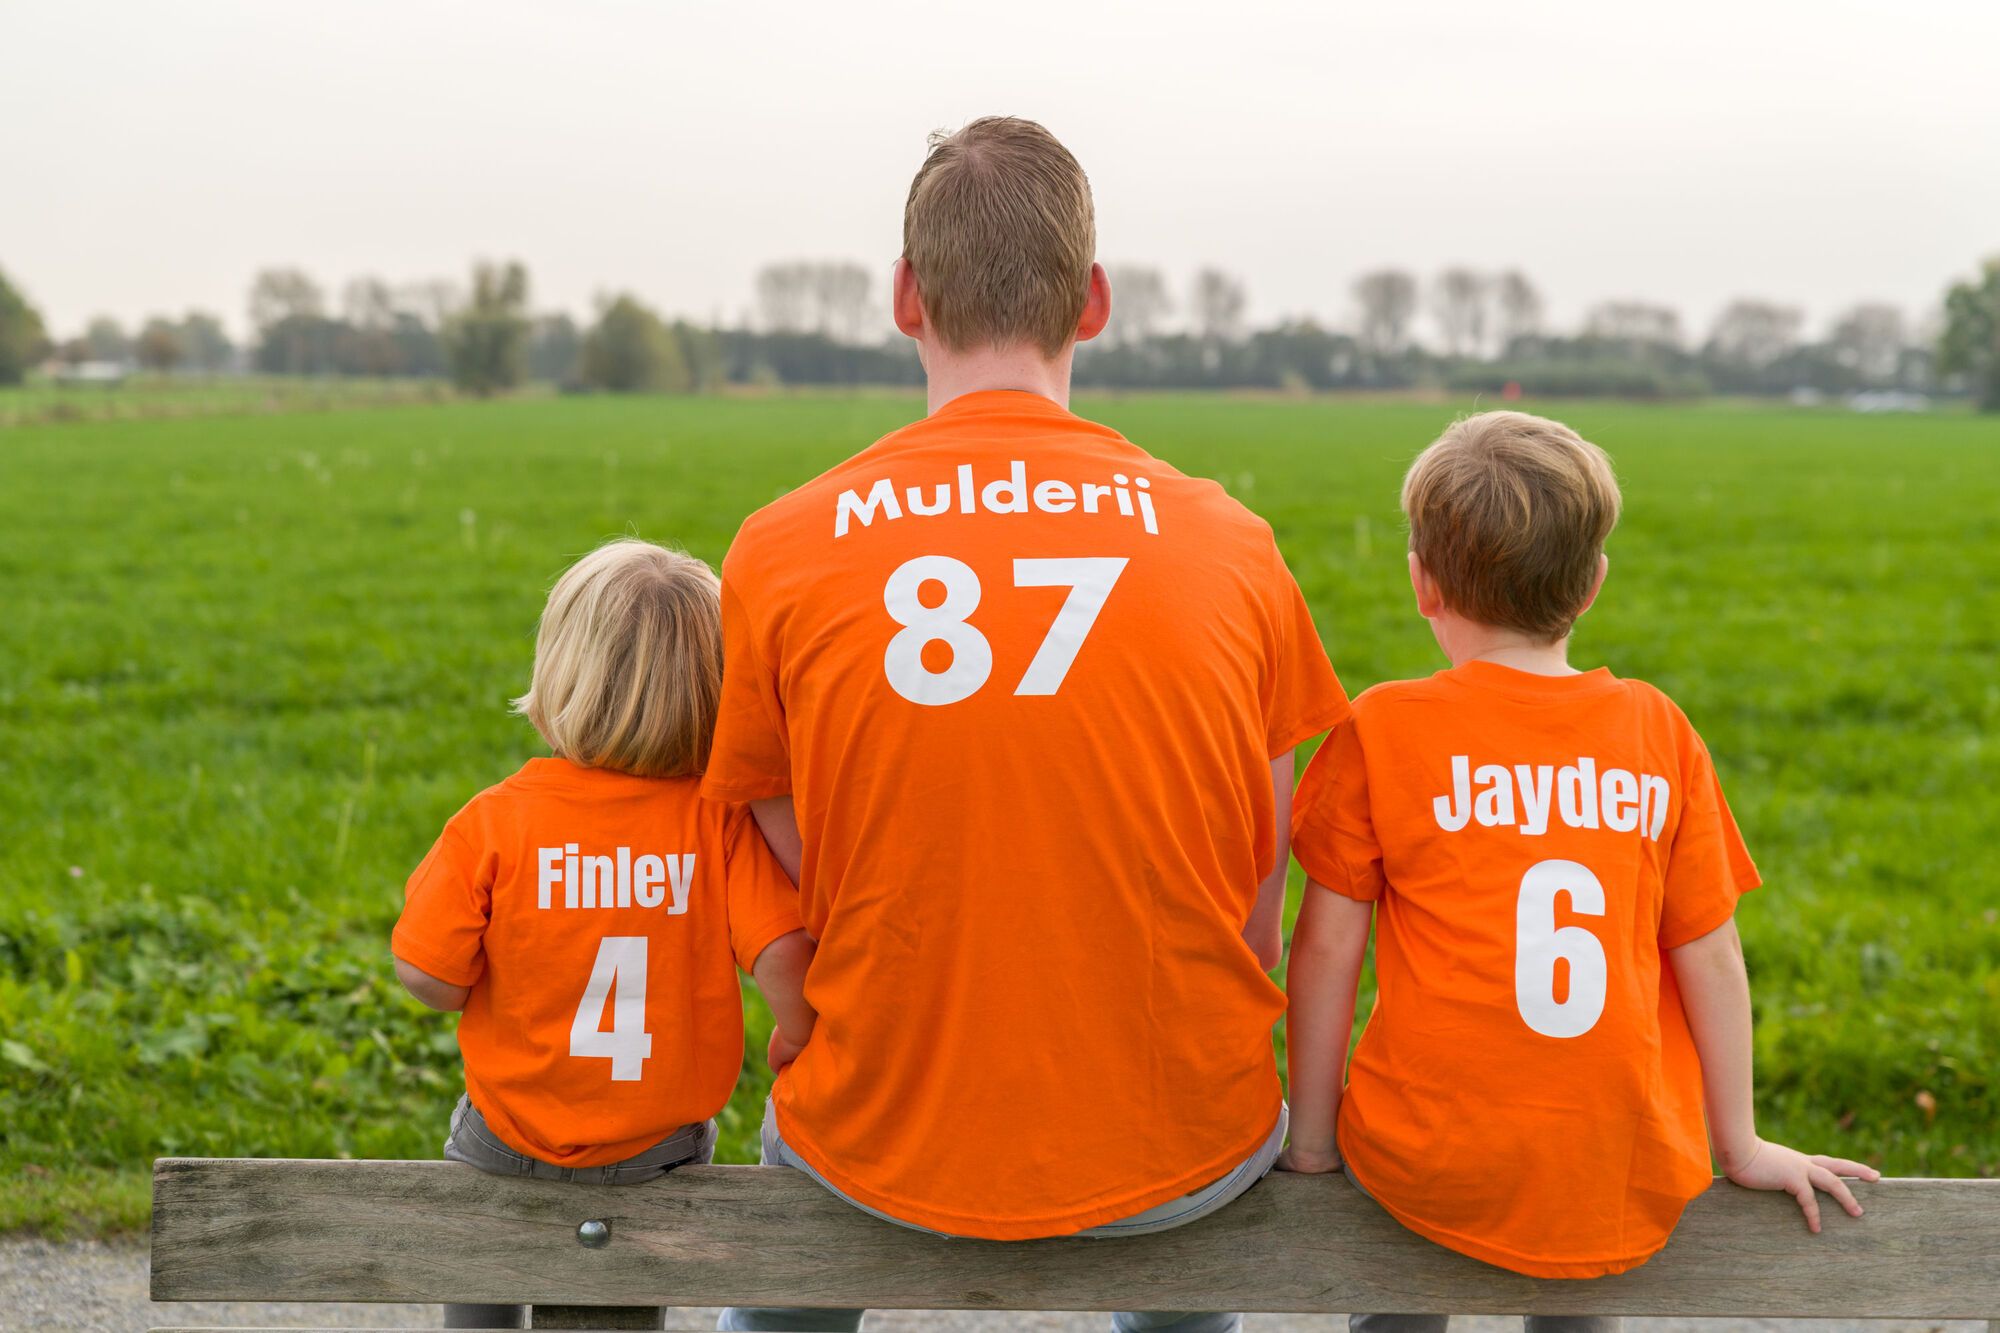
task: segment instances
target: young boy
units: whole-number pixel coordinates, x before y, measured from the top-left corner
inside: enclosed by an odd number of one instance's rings
[[[1795,1195],[1812,1230],[1819,1230],[1817,1187],[1856,1217],[1863,1211],[1837,1173],[1878,1179],[1861,1163],[1807,1155],[1758,1138],[1753,1125],[1749,996],[1733,909],[1759,882],[1703,743],[1677,707],[1654,687],[1567,664],[1570,628],[1598,595],[1621,499],[1605,454],[1559,423],[1511,411],[1460,420],[1415,461],[1403,488],[1415,601],[1453,667],[1424,680],[1385,683],[1363,694],[1317,756],[1297,793],[1293,846],[1310,879],[1293,943],[1289,979],[1291,1142],[1284,1166],[1309,1173],[1340,1168],[1410,1230],[1473,1257],[1536,1277],[1583,1278],[1626,1271],[1664,1246],[1686,1203],[1710,1184],[1709,1144],[1732,1181]],[[1341,1083],[1371,912],[1377,915],[1378,1002]],[[1356,1316],[1356,1328],[1442,1329],[1444,1317]]]
[[[454,817],[411,879],[391,944],[398,978],[425,1005],[463,1013],[457,1028],[468,1087],[453,1116],[443,1155],[500,1174],[619,1185],[656,1178],[679,1165],[710,1160],[719,1113],[740,1075],[744,1039],[737,965],[752,971],[777,1020],[773,1055],[789,1059],[809,1037],[815,1017],[801,990],[813,946],[800,924],[797,893],[744,807],[705,801],[698,793],[718,706],[722,662],[718,580],[703,562],[638,540],[601,546],[557,581],[540,623],[530,690],[517,703],[554,752],[475,798]],[[506,1306],[447,1306],[447,1327],[519,1327],[520,1309]]]

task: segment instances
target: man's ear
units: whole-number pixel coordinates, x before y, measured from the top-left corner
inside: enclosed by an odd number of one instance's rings
[[[1091,340],[1100,334],[1107,325],[1112,312],[1112,293],[1107,273],[1102,264],[1093,262],[1089,277],[1088,293],[1078,321],[1076,341],[1081,342]]]
[[[1590,609],[1599,595],[1608,573],[1608,556],[1600,552],[1593,581],[1582,606],[1578,612],[1579,616]]]
[[[915,271],[906,258],[898,258],[892,270],[892,315],[897,328],[908,337],[921,341],[926,331],[925,315]]]
[[[1435,618],[1443,609],[1442,596],[1435,581],[1416,553],[1412,551],[1407,555],[1410,581],[1419,614],[1427,620]]]

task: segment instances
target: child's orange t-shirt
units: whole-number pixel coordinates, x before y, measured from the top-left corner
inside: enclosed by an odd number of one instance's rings
[[[1296,798],[1293,848],[1309,875],[1332,892],[1376,902],[1377,1003],[1353,1055],[1337,1131],[1342,1156],[1356,1181],[1409,1229],[1470,1256],[1532,1276],[1583,1279],[1638,1266],[1665,1244],[1685,1205],[1711,1182],[1699,1064],[1665,952],[1719,928],[1758,880],[1704,745],[1679,708],[1655,688],[1599,671],[1549,678],[1480,662],[1367,691],[1314,759]]]
[[[811,1041],[773,1091],[785,1143],[845,1194],[901,1220],[949,1233],[1005,1240],[1060,1235],[1130,1215],[1208,1184],[1248,1157],[1277,1122],[1282,1098],[1270,1037],[1284,1000],[1241,935],[1277,854],[1271,760],[1344,717],[1348,705],[1269,527],[1211,481],[1187,477],[1106,428],[1030,392],[990,391],[961,396],[767,507],[744,524],[722,569],[726,680],[706,791],[730,800],[793,796],[803,841],[802,910],[819,946],[805,990],[820,1016]]]
[[[393,954],[443,981],[472,988],[457,1029],[470,1099],[497,1136],[517,1151],[566,1168],[600,1165],[631,1157],[685,1124],[707,1120],[727,1103],[743,1061],[742,997],[736,968],[750,969],[765,946],[800,926],[797,893],[744,808],[702,799],[697,778],[644,778],[543,757],[478,796],[455,815],[407,885],[405,908],[392,936]]]

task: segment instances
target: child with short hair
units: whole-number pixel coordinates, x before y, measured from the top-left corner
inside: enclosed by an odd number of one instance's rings
[[[1640,1265],[1665,1244],[1686,1203],[1711,1183],[1709,1148],[1738,1185],[1793,1193],[1813,1231],[1819,1230],[1817,1188],[1858,1218],[1862,1210],[1838,1175],[1880,1178],[1862,1163],[1804,1154],[1757,1137],[1753,1120],[1749,992],[1733,914],[1738,897],[1759,884],[1704,744],[1679,709],[1654,687],[1567,664],[1570,628],[1598,595],[1621,498],[1607,457],[1565,425],[1519,412],[1492,412],[1456,422],[1414,462],[1403,489],[1415,602],[1453,666],[1427,679],[1386,683],[1364,693],[1315,758],[1296,796],[1293,848],[1310,879],[1290,954],[1288,1030],[1292,1127],[1284,1168],[1313,1173],[1340,1168],[1406,1227],[1446,1247],[1533,1277],[1588,1278]],[[1378,1000],[1341,1083],[1372,913],[1377,926]],[[1356,1329],[1443,1329],[1444,1316],[1356,1315]],[[1530,1327],[1601,1327],[1614,1321],[1538,1319]]]
[[[744,1039],[738,967],[753,973],[777,1020],[776,1047],[791,1054],[809,1038],[815,1017],[801,989],[814,946],[801,926],[797,892],[744,806],[707,801],[698,793],[718,707],[722,663],[718,579],[702,561],[638,540],[618,540],[581,559],[557,581],[540,621],[530,690],[515,703],[554,751],[480,794],[454,816],[410,880],[392,945],[397,975],[414,996],[434,1009],[463,1012],[457,1029],[468,1088],[453,1116],[443,1155],[498,1174],[609,1184],[636,1183],[713,1155],[717,1114],[728,1101],[742,1066]],[[519,1327],[519,1307],[450,1306],[447,1327]]]

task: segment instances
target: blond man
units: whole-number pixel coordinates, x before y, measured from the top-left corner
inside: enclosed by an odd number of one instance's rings
[[[805,922],[820,944],[806,990],[823,1021],[773,1090],[764,1151],[878,1216],[939,1233],[995,1239],[1125,1235],[1179,1225],[1226,1205],[1265,1173],[1282,1143],[1286,1119],[1269,1035],[1284,1001],[1266,971],[1278,963],[1293,748],[1341,719],[1348,706],[1269,528],[1211,482],[1188,477],[1067,406],[1074,345],[1106,327],[1113,298],[1094,253],[1093,202],[1082,168],[1044,128],[1023,119],[987,118],[935,139],[908,193],[893,312],[927,369],[929,413],[746,521],[723,567],[726,680],[708,793],[753,804],[770,843],[797,876]],[[724,1328],[855,1328],[861,1311],[733,1310]],[[1118,1328],[1226,1329],[1235,1315],[1122,1314]]]
[[[1288,1044],[1295,1115],[1285,1168],[1316,1173],[1339,1168],[1410,1230],[1477,1259],[1539,1278],[1589,1278],[1626,1271],[1664,1246],[1687,1202],[1711,1183],[1709,1147],[1739,1185],[1792,1192],[1816,1232],[1819,1189],[1856,1217],[1862,1211],[1838,1173],[1876,1178],[1872,1168],[1761,1141],[1752,1119],[1749,997],[1734,915],[1739,897],[1760,884],[1705,746],[1681,711],[1655,687],[1568,663],[1570,630],[1599,595],[1621,500],[1608,458],[1562,423],[1498,411],[1457,422],[1414,462],[1403,490],[1414,598],[1452,667],[1426,679],[1387,683],[1365,692],[1316,757],[1298,791],[1293,843],[1310,878],[1292,947]],[[1356,988],[1374,917],[1378,1001],[1347,1069]],[[1444,1333],[1443,1315],[1357,1314],[1356,1333]],[[1575,1333],[1617,1325],[1611,1318],[1536,1317],[1529,1327]]]

